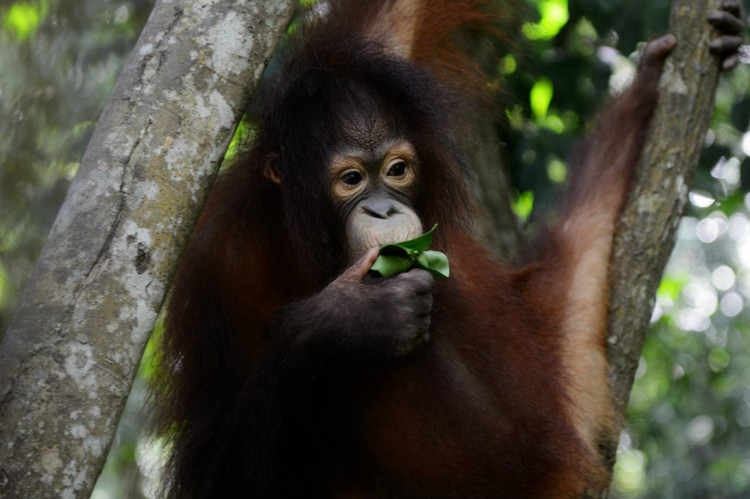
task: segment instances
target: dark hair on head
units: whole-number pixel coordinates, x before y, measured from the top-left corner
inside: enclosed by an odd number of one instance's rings
[[[355,113],[380,115],[392,133],[401,134],[414,145],[422,166],[415,207],[426,227],[439,222],[443,235],[464,222],[468,209],[466,190],[467,167],[451,130],[463,105],[427,70],[389,52],[380,43],[352,34],[345,43],[326,37],[316,37],[293,52],[283,71],[267,83],[264,91],[265,105],[257,120],[254,154],[264,157],[276,157],[282,178],[286,222],[292,233],[303,234],[316,230],[310,237],[319,241],[321,233],[338,238],[339,224],[332,219],[333,213],[319,214],[306,211],[309,206],[331,206],[328,198],[327,171],[332,135],[345,135],[346,119]],[[321,221],[328,219],[328,226],[321,226]],[[362,109],[350,109],[358,104]]]

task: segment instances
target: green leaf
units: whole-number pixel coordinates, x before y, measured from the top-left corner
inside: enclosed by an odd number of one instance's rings
[[[391,255],[406,254],[412,254],[416,251],[424,251],[431,245],[434,231],[438,224],[435,224],[430,231],[414,239],[402,242],[383,245],[380,250],[381,254]]]
[[[420,268],[428,271],[436,278],[445,278],[449,276],[449,263],[446,255],[440,252],[427,250],[432,241],[436,224],[430,231],[414,239],[402,242],[383,245],[380,250],[380,254],[371,267],[369,272],[375,276],[391,277],[407,271],[413,268]]]
[[[4,28],[15,34],[20,41],[23,41],[31,35],[37,30],[40,20],[39,10],[36,7],[25,2],[17,2],[12,5],[5,16],[4,24]]]
[[[530,92],[530,103],[533,114],[538,120],[542,120],[546,117],[554,92],[553,82],[548,78],[542,77],[535,82]]]
[[[526,37],[532,40],[547,40],[556,36],[569,20],[568,0],[543,0],[537,5],[541,16],[539,23],[528,23],[523,26],[522,30]]]
[[[522,221],[526,221],[533,210],[534,204],[534,192],[529,190],[521,193],[516,201],[512,203],[512,210],[516,216],[518,216]]]
[[[438,251],[425,250],[416,260],[420,267],[428,271],[436,278],[447,278],[450,274],[449,264],[447,256],[443,253]]]
[[[412,267],[414,260],[409,256],[400,256],[392,255],[390,256],[380,255],[373,264],[370,269],[370,272],[378,272],[383,277],[392,277],[408,270]]]

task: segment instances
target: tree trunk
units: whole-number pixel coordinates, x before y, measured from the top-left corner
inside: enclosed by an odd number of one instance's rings
[[[293,10],[294,0],[211,2],[204,0],[164,1],[158,1],[108,102],[30,280],[21,303],[0,348],[0,496],[9,498],[88,497],[102,466],[141,356],[170,282],[238,120]]]
[[[612,394],[618,413],[624,416],[644,340],[648,330],[656,292],[666,263],[674,245],[675,233],[686,204],[689,190],[710,123],[719,71],[719,59],[709,53],[708,42],[716,34],[707,21],[709,12],[719,9],[722,0],[674,0],[671,13],[670,30],[676,37],[678,45],[668,60],[661,81],[659,102],[649,132],[636,181],[622,215],[615,239],[610,274],[611,285],[608,348]],[[613,435],[607,446],[609,463],[613,465],[619,435]],[[607,491],[600,491],[592,497],[607,497]]]

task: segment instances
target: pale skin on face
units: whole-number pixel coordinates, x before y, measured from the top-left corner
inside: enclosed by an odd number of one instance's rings
[[[404,140],[387,140],[371,148],[348,148],[334,155],[329,173],[332,200],[342,209],[350,203],[350,210],[346,218],[347,251],[350,261],[354,261],[371,247],[411,239],[422,233],[422,225],[414,210],[401,200],[409,198],[410,191],[417,181],[418,173],[416,152],[411,144]]]
[[[348,212],[345,218],[346,230],[346,253],[351,264],[369,249],[386,244],[412,239],[422,233],[422,224],[414,210],[408,205],[411,193],[418,179],[418,164],[416,151],[410,143],[403,139],[385,138],[388,132],[383,122],[372,116],[355,116],[346,132],[345,141],[356,144],[341,149],[332,156],[329,166],[330,197],[343,213]],[[281,186],[283,179],[276,157],[270,157],[264,168],[264,177]]]

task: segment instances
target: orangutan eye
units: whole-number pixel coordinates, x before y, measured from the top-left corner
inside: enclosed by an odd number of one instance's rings
[[[348,186],[355,186],[362,182],[363,178],[360,172],[356,171],[350,171],[341,176],[341,181]]]
[[[406,174],[407,168],[406,161],[400,160],[391,165],[387,173],[387,176],[392,177],[402,177]]]

